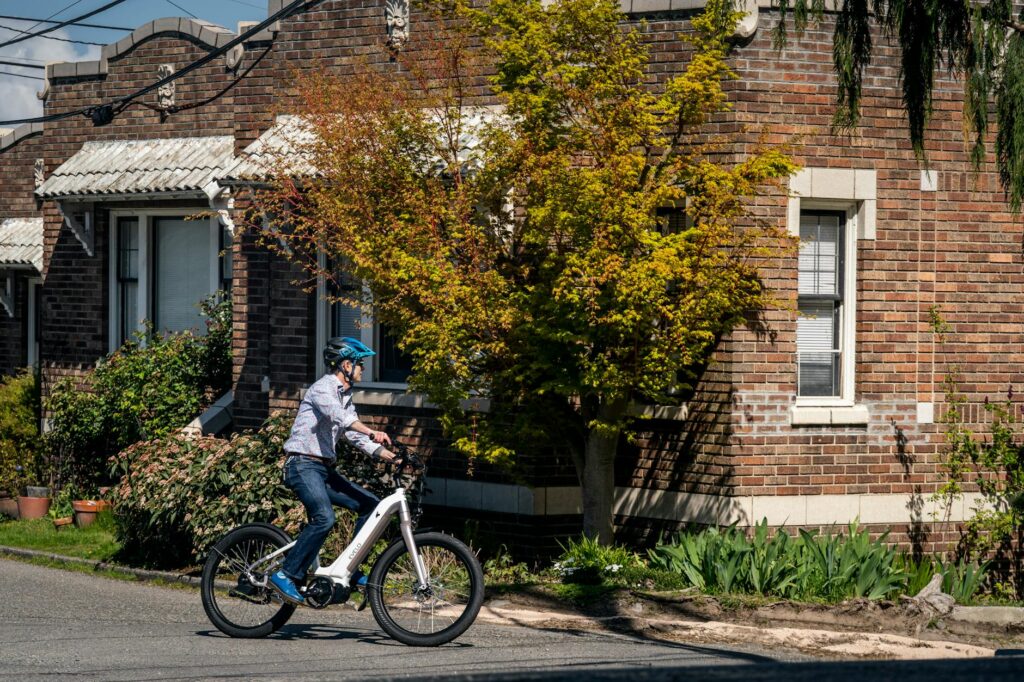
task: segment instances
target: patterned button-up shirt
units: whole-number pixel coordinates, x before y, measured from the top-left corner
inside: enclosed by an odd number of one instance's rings
[[[380,446],[368,436],[349,428],[359,418],[352,402],[351,390],[345,390],[341,381],[333,373],[328,373],[309,387],[301,403],[289,436],[284,445],[284,450],[289,453],[312,455],[333,462],[336,458],[335,444],[342,434],[354,445],[371,456]]]

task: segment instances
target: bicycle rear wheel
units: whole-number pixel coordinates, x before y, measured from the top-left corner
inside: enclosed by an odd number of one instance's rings
[[[367,593],[372,611],[379,625],[393,638],[410,646],[435,646],[452,641],[471,625],[479,612],[484,597],[484,581],[479,562],[466,545],[452,537],[441,533],[423,533],[415,536],[418,551],[429,577],[429,586],[420,588],[412,558],[404,542],[399,541],[386,550],[374,565],[368,582]]]
[[[235,638],[255,638],[267,636],[285,624],[294,612],[295,607],[282,601],[266,583],[266,576],[280,569],[284,556],[277,557],[274,561],[257,567],[251,572],[245,570],[256,561],[290,542],[288,536],[276,527],[264,524],[250,524],[236,528],[218,542],[211,550],[202,574],[201,593],[204,609],[212,623],[222,632]]]

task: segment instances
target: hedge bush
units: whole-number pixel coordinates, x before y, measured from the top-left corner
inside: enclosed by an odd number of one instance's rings
[[[281,412],[268,419],[258,431],[235,435],[229,440],[176,434],[134,444],[110,459],[111,473],[121,480],[113,492],[114,512],[125,559],[143,565],[182,566],[201,558],[212,544],[233,527],[248,522],[270,522],[295,535],[305,518],[302,505],[282,481],[283,449],[294,415]],[[379,492],[383,492],[376,470],[366,457],[355,455],[339,459],[339,471]],[[349,537],[355,516],[341,513],[339,523],[326,548],[338,550]]]
[[[139,441],[159,438],[186,425],[229,388],[231,383],[231,310],[229,300],[218,302],[212,297],[199,305],[206,319],[207,333],[200,337],[188,331],[164,335],[150,331],[139,335],[99,362],[96,368],[82,379],[62,381],[54,388],[46,402],[51,429],[44,439],[58,485],[73,484],[86,491],[96,487],[104,477],[106,460],[111,454]]]
[[[24,485],[45,484],[39,461],[40,442],[38,409],[39,405],[38,381],[35,371],[27,369],[16,375],[7,377],[0,381],[0,496],[18,494]]]

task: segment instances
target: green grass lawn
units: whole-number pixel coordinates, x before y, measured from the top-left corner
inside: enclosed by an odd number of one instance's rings
[[[113,520],[110,514],[104,513],[90,526],[80,529],[73,526],[66,526],[59,530],[55,529],[50,519],[21,520],[0,522],[0,546],[15,547],[49,552],[66,556],[97,560],[110,560],[120,548],[114,536]]]

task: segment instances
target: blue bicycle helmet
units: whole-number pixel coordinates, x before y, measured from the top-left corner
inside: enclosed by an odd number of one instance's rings
[[[329,339],[323,351],[324,362],[330,369],[339,366],[342,361],[349,360],[355,363],[363,358],[374,356],[375,352],[360,341],[351,337],[334,337]]]

